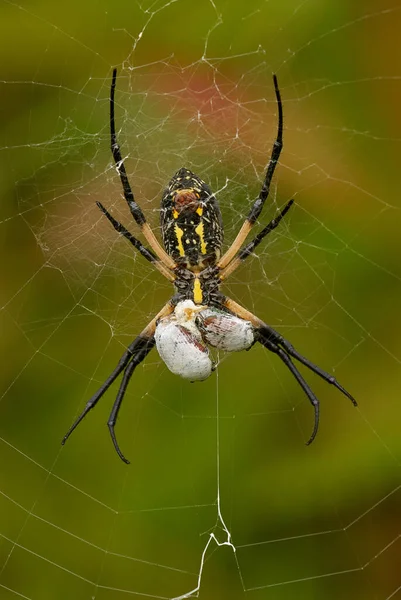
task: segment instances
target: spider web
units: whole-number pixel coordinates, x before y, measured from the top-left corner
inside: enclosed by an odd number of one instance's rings
[[[400,71],[395,55],[401,8],[396,2],[338,3],[304,1],[228,3],[203,0],[195,5],[183,0],[119,4],[89,2],[60,6],[42,1],[33,7],[3,0],[4,48],[1,218],[5,273],[1,296],[4,352],[0,401],[0,599],[59,599],[190,598],[359,598],[380,600],[401,597],[400,538],[400,357],[399,306],[401,274],[397,251],[400,226],[398,184]],[[277,111],[271,75],[277,73],[284,104],[284,148],[257,231],[293,196],[295,205],[280,226],[227,282],[224,291],[281,332],[302,353],[335,375],[359,401],[358,409],[311,373],[302,371],[321,401],[321,426],[314,444],[304,447],[312,428],[313,412],[306,397],[277,357],[256,346],[249,352],[220,356],[218,371],[204,383],[192,385],[170,374],[154,350],[134,374],[116,429],[122,450],[131,461],[129,468],[117,459],[105,425],[117,389],[114,385],[62,449],[59,442],[90,396],[108,376],[126,347],[172,294],[171,286],[118,235],[94,205],[99,200],[137,236],[138,232],[129,215],[109,149],[108,101],[112,67],[118,66],[116,113],[118,136],[135,196],[160,238],[158,207],[163,188],[177,169],[185,165],[205,180],[215,192],[224,218],[226,245],[232,241],[260,188],[277,127]]]

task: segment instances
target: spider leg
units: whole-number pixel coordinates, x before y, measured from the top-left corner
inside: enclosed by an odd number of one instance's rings
[[[328,383],[333,385],[342,393],[351,400],[351,401],[357,407],[357,402],[349,392],[342,386],[339,383],[333,375],[331,375],[302,355],[284,338],[276,331],[265,323],[259,330],[260,335],[265,339],[268,339],[278,345],[283,347],[287,354],[291,356],[297,360]]]
[[[114,107],[115,103],[114,99],[117,73],[116,67],[113,71],[110,95],[110,125],[111,147],[112,154],[120,177],[124,195],[131,213],[146,239],[155,253],[164,264],[166,266],[171,269],[174,269],[176,265],[171,257],[167,254],[158,241],[146,220],[145,215],[135,200],[128,178],[117,139],[115,128],[115,112]]]
[[[282,103],[276,75],[273,75],[273,79],[278,109],[278,127],[276,140],[275,140],[264,180],[261,190],[237,236],[232,244],[217,264],[219,268],[223,269],[230,263],[239,250],[260,214],[262,210],[269,193],[271,181],[283,146],[283,114]]]
[[[62,440],[61,444],[64,445],[71,434],[84,418],[89,411],[93,408],[118,376],[124,369],[132,356],[132,347],[138,339],[138,337],[120,359],[117,366],[108,378],[91,398],[87,402],[84,409],[71,426]]]
[[[149,250],[136,238],[118,221],[114,218],[100,202],[96,202],[98,207],[111,223],[116,231],[128,240],[142,255],[147,260],[153,264],[165,277],[171,281],[176,279],[169,269],[167,269],[157,256],[150,250]]]
[[[355,407],[357,402],[349,392],[342,386],[337,381],[334,376],[331,375],[300,354],[287,340],[276,331],[261,320],[252,313],[234,301],[229,298],[225,297],[221,301],[224,307],[237,316],[252,323],[257,333],[257,340],[268,349],[277,354],[290,370],[308,397],[315,410],[315,426],[308,444],[312,442],[316,434],[319,417],[319,403],[316,397],[292,361],[290,357],[294,358],[328,383],[332,384],[342,393],[351,400]]]
[[[172,301],[169,301],[141,333],[130,345],[119,361],[116,367],[106,380],[97,391],[89,400],[81,413],[76,419],[62,440],[63,446],[71,434],[77,427],[92,408],[94,408],[100,399],[122,371],[125,369],[124,377],[109,420],[109,429],[112,416],[116,417],[125,392],[126,387],[134,369],[138,363],[138,357],[141,357],[139,361],[140,363],[154,346],[154,334],[158,319],[170,314],[174,309]],[[113,441],[119,454],[124,460],[119,449],[116,441],[112,433]],[[123,384],[127,377],[127,372],[131,370],[124,388]],[[132,364],[135,365],[130,369]],[[120,398],[121,390],[122,394]],[[113,425],[114,428],[115,419]]]
[[[111,437],[115,448],[119,456],[127,465],[131,462],[125,458],[120,449],[117,441],[114,428],[117,420],[119,411],[130,379],[135,369],[145,358],[155,344],[154,335],[153,337],[148,339],[146,345],[139,348],[137,352],[132,357],[131,361],[126,368],[124,374],[118,393],[108,420],[108,425]]]
[[[311,444],[315,438],[318,430],[319,422],[319,416],[320,412],[319,407],[320,406],[319,401],[292,361],[285,351],[276,344],[268,339],[260,338],[258,341],[267,349],[277,354],[279,357],[289,369],[305,393],[314,408],[315,419],[312,433],[307,443],[307,445]]]
[[[277,227],[282,219],[286,214],[293,204],[295,200],[290,200],[280,212],[277,216],[272,219],[253,239],[253,240],[240,250],[230,263],[220,272],[219,277],[221,281],[225,279],[248,257],[267,235]]]

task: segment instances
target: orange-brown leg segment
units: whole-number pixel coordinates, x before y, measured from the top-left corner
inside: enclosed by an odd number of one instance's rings
[[[357,403],[350,393],[341,386],[333,376],[326,372],[303,356],[296,351],[292,345],[276,331],[250,312],[229,298],[225,298],[222,303],[231,312],[237,316],[252,323],[256,331],[256,338],[264,347],[278,355],[291,372],[307,396],[314,408],[315,416],[314,427],[310,438],[306,444],[310,444],[314,439],[317,433],[319,422],[319,401],[292,361],[291,357],[298,361],[327,382],[333,385],[342,393],[350,399],[356,407]]]

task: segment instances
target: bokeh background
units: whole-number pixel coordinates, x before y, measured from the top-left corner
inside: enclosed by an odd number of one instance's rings
[[[200,583],[199,598],[282,600],[297,598],[382,600],[401,597],[401,501],[400,304],[401,292],[399,187],[401,126],[399,114],[401,83],[399,44],[401,6],[393,0],[373,0],[362,3],[299,0],[231,2],[216,0],[153,2],[12,2],[1,0],[1,243],[3,248],[1,297],[2,355],[0,410],[0,599],[9,600],[163,598],[184,597]],[[317,377],[303,372],[321,401],[321,427],[315,443],[306,448],[313,421],[312,408],[284,366],[260,346],[246,353],[220,358],[219,370],[206,382],[193,385],[170,375],[154,351],[134,374],[117,427],[119,442],[132,465],[123,465],[113,450],[105,424],[117,389],[113,387],[62,449],[59,441],[92,393],[109,374],[126,347],[170,296],[172,288],[119,238],[95,208],[99,199],[134,232],[109,151],[108,98],[112,67],[119,67],[116,110],[120,140],[134,191],[157,233],[160,193],[176,169],[188,165],[216,190],[230,243],[259,190],[275,134],[277,112],[271,74],[278,75],[285,111],[285,144],[262,225],[292,196],[297,200],[291,214],[251,260],[235,274],[224,290],[287,336],[300,351],[337,376],[359,401],[358,409]]]

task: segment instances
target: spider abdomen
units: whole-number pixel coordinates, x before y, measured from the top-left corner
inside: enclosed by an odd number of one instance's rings
[[[217,262],[220,258],[223,239],[223,228],[220,210],[216,199],[207,184],[188,169],[183,168],[175,173],[163,195],[161,203],[161,226],[163,241],[166,251],[174,260],[177,264],[190,270],[199,271]]]

